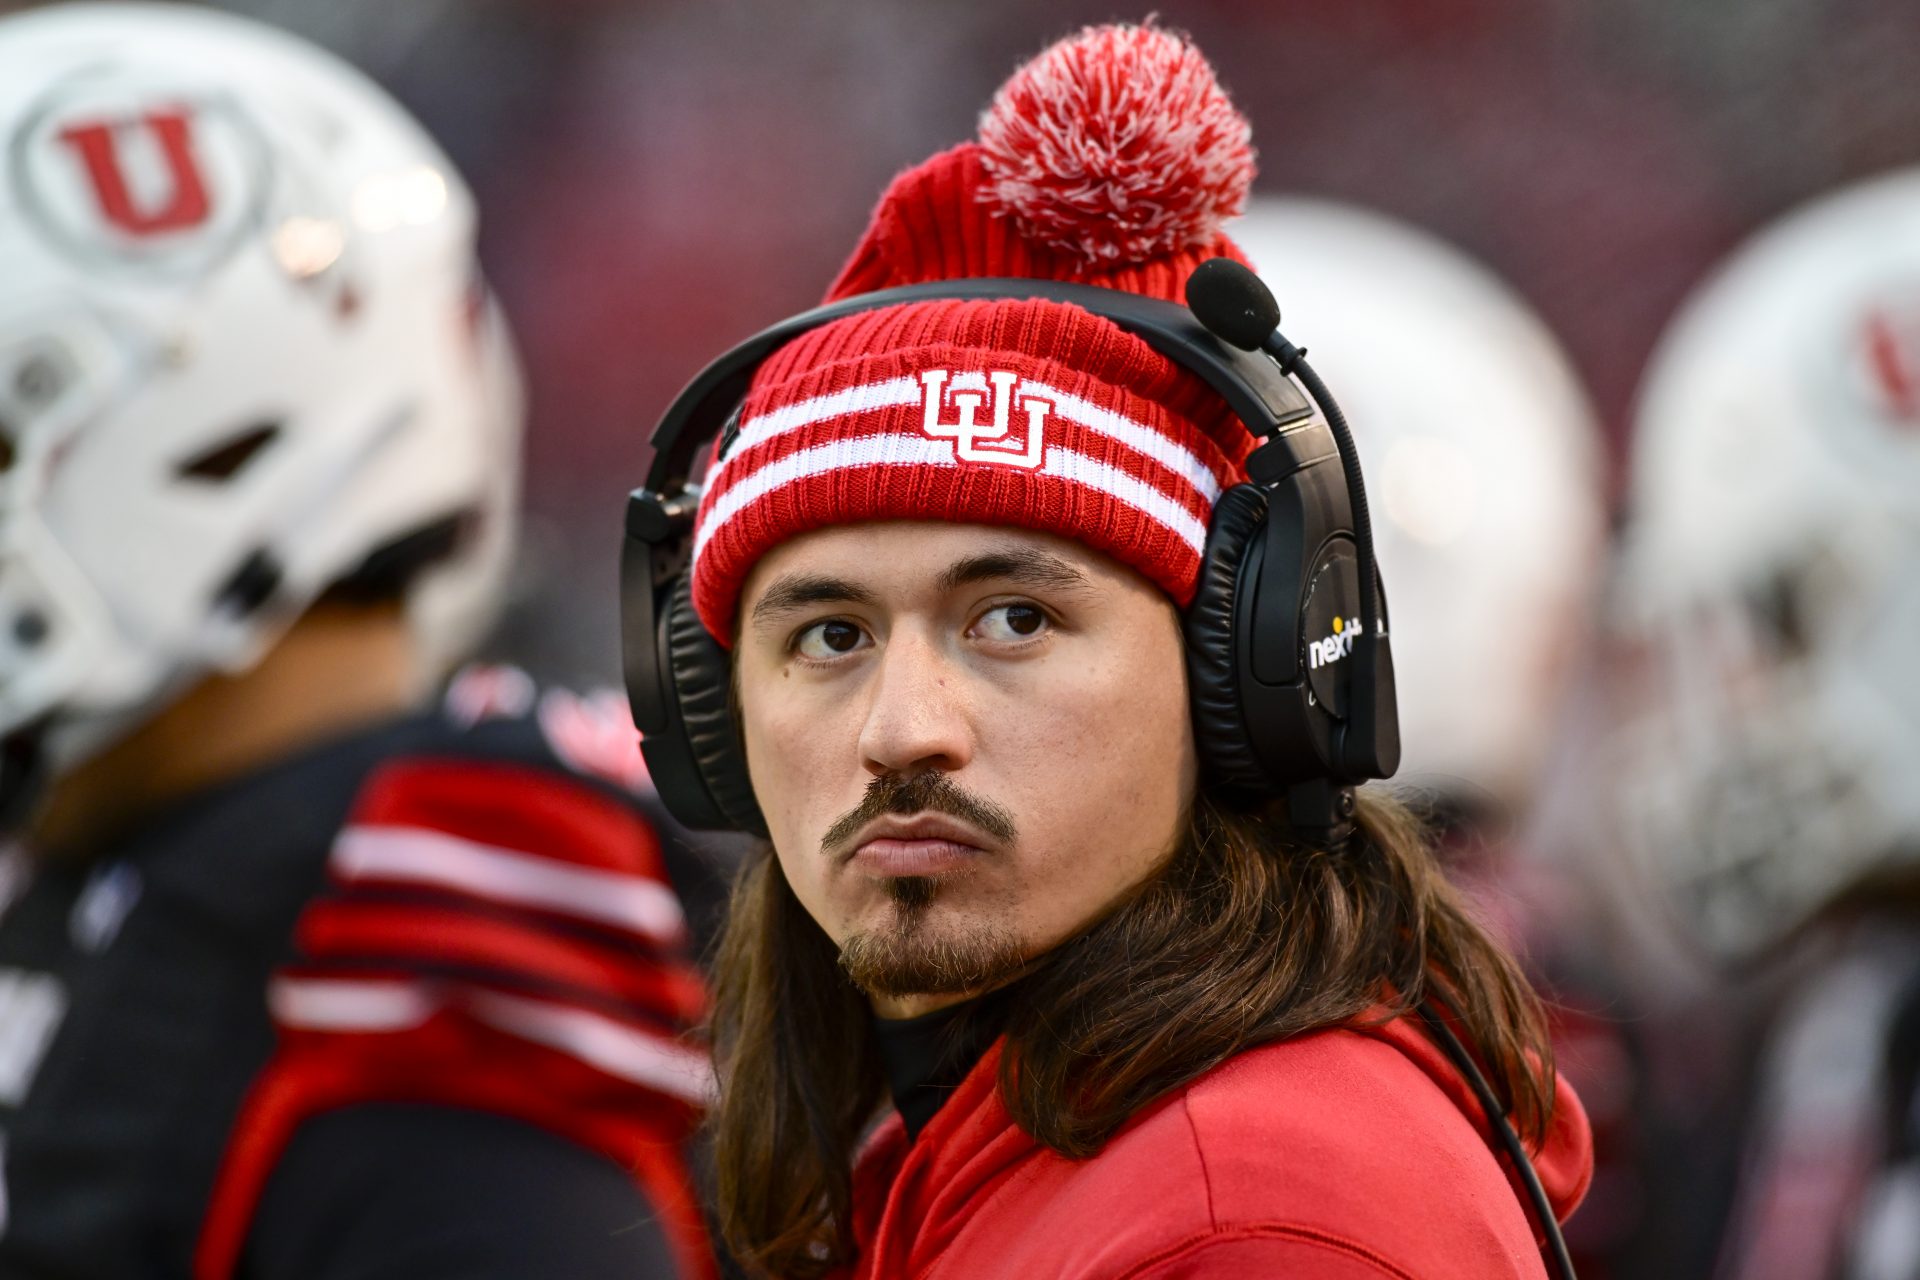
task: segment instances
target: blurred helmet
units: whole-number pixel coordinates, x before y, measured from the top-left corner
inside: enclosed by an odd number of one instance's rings
[[[1603,530],[1596,418],[1583,387],[1545,324],[1487,269],[1420,229],[1356,208],[1317,200],[1263,198],[1229,232],[1257,266],[1282,307],[1284,334],[1305,347],[1351,423],[1366,477],[1378,558],[1390,605],[1405,757],[1398,778],[1460,803],[1488,797],[1512,809],[1529,802],[1597,587]]]
[[[1792,214],[1742,247],[1685,305],[1657,347],[1639,403],[1628,522],[1611,613],[1637,669],[1639,694],[1614,747],[1615,803],[1630,849],[1711,953],[1738,958],[1775,944],[1843,891],[1912,867],[1920,852],[1920,169],[1857,185]]]
[[[511,543],[522,401],[509,337],[478,280],[472,196],[429,136],[377,87],[337,59],[267,27],[205,10],[161,5],[72,4],[0,19],[0,736],[35,735],[56,772],[98,750],[206,674],[247,669],[319,594],[344,580],[404,582],[423,653],[438,663],[476,639],[499,593]]]

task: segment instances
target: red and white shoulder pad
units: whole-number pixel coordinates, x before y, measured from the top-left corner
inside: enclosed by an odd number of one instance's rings
[[[402,1007],[460,1010],[488,1024],[510,1023],[529,1037],[579,1041],[558,1029],[602,1024],[632,1040],[635,1081],[693,1101],[705,1096],[705,1060],[676,1041],[704,1012],[704,989],[688,958],[686,918],[666,876],[657,836],[635,809],[575,779],[526,765],[457,759],[392,761],[372,775],[330,854],[329,891],[311,904],[295,929],[298,962],[277,976],[271,1004],[282,1030],[379,1031]],[[608,1034],[579,1043],[611,1044]]]
[[[710,1058],[688,1035],[705,1012],[705,988],[687,953],[686,919],[665,875],[657,837],[634,807],[578,778],[524,764],[437,758],[393,760],[372,773],[329,856],[327,888],[308,905],[294,929],[295,960],[275,974],[268,996],[279,1047],[245,1104],[203,1243],[201,1275],[226,1276],[265,1178],[300,1122],[325,1111],[367,1103],[417,1103],[482,1110],[529,1122],[594,1150],[632,1170],[663,1217],[699,1225],[680,1150],[713,1086]]]

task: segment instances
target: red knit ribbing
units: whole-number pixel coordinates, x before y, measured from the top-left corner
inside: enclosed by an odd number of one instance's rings
[[[1054,251],[1021,237],[1018,227],[996,201],[978,142],[965,142],[897,175],[881,199],[865,234],[827,292],[827,301],[891,287],[939,280],[1000,276],[1064,280],[1123,290],[1168,301],[1183,301],[1186,279],[1202,260],[1222,256],[1253,265],[1224,233],[1204,243],[1143,262],[1095,263],[1081,256]]]

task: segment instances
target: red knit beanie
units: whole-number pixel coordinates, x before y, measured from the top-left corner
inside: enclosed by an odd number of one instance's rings
[[[1076,306],[1029,300],[916,302],[846,317],[795,339],[756,371],[733,438],[717,443],[696,522],[693,604],[710,633],[729,644],[740,590],[755,561],[784,539],[821,526],[871,520],[914,519],[1020,526],[1077,539],[1133,567],[1185,605],[1194,592],[1210,512],[1222,489],[1239,481],[1254,440],[1217,394],[1134,336]],[[1215,255],[1246,260],[1218,228],[1242,208],[1253,173],[1250,131],[1197,50],[1178,35],[1149,25],[1092,27],[1050,48],[1010,78],[981,119],[980,136],[898,176],[890,186],[827,300],[913,283],[991,276],[1070,280],[1179,301],[1192,268]]]

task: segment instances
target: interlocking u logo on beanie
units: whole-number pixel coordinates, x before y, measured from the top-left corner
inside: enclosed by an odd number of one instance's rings
[[[1063,302],[998,299],[916,302],[849,316],[806,333],[769,358],[755,374],[737,429],[716,445],[696,523],[692,602],[710,633],[729,644],[740,588],[756,560],[784,539],[827,525],[895,519],[1010,525],[1072,537],[1135,568],[1184,606],[1193,594],[1210,513],[1222,490],[1240,481],[1253,440],[1223,402],[1197,379],[1109,321]],[[1246,260],[1219,227],[1242,209],[1254,171],[1249,128],[1198,51],[1179,35],[1153,26],[1092,27],[1051,47],[1012,76],[983,115],[978,137],[901,174],[889,187],[827,301],[907,284],[978,277],[1022,277],[1093,284],[1177,302],[1192,268],[1212,256]]]

